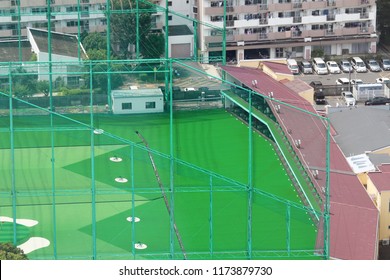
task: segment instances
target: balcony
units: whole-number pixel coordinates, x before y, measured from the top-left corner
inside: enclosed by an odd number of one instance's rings
[[[369,13],[360,13],[360,19],[368,19],[369,17]]]
[[[268,23],[268,18],[260,18],[259,21],[259,25],[269,24]]]
[[[226,23],[226,27],[233,27],[234,25],[234,21],[232,20],[227,20]]]
[[[301,23],[302,21],[302,17],[294,17],[293,19],[293,23]]]
[[[325,33],[326,36],[332,36],[336,35],[334,30],[326,30]]]
[[[335,15],[333,14],[328,14],[327,17],[327,21],[334,21],[335,19]]]

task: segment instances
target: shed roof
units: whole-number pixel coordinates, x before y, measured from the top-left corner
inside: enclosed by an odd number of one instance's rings
[[[287,66],[286,64],[269,61],[263,61],[261,62],[265,65],[275,73],[287,74],[292,75],[291,71]]]
[[[156,89],[135,89],[117,90],[113,90],[111,91],[111,95],[114,99],[127,98],[147,97],[157,96],[161,97],[163,96],[162,91],[158,88]]]
[[[189,35],[193,35],[193,33],[187,25],[169,25],[168,28],[168,32],[169,36],[180,36]]]
[[[77,58],[79,54],[79,50],[80,48],[81,58],[85,58],[87,57],[85,52],[81,44],[79,44],[77,36],[75,35],[68,34],[56,32],[51,32],[51,50],[52,54],[54,54]],[[28,28],[28,29],[31,34],[32,38],[29,39],[34,41],[40,52],[44,52],[49,53],[49,48],[48,43],[49,39],[48,36],[49,34],[47,30]]]
[[[8,62],[25,61],[29,61],[31,58],[32,53],[31,52],[31,45],[29,41],[27,40],[22,40],[21,42],[20,40],[21,54],[22,56],[20,60],[19,57],[19,42],[17,41],[4,41],[0,42],[0,62]]]

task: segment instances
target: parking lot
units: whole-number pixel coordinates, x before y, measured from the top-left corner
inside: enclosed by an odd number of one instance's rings
[[[312,81],[321,81],[323,85],[335,85],[338,78],[359,79],[360,79],[365,83],[375,83],[377,78],[383,77],[390,78],[390,71],[372,72],[368,71],[367,73],[358,73],[354,72],[349,75],[349,73],[334,74],[320,75],[315,74],[317,73],[309,74],[303,74],[301,73],[295,76],[298,78],[308,83],[308,84]]]

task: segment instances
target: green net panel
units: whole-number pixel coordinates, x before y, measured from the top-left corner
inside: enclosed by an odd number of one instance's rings
[[[57,1],[48,1],[46,9],[31,11],[29,1],[20,0],[10,12],[16,23],[15,58],[0,62],[0,178],[0,242],[11,242],[23,248],[30,259],[328,259],[328,144],[329,130],[326,120],[299,106],[293,106],[254,92],[230,81],[218,69],[225,63],[226,21],[214,25],[192,19],[146,1],[107,1],[97,11],[88,8],[100,1],[75,1],[71,9],[63,10]],[[179,17],[189,28],[193,43],[189,57],[170,59],[169,43],[174,32],[168,21],[169,16]],[[280,121],[286,111],[297,119],[313,118],[321,133],[300,146],[294,145],[298,131],[291,131]],[[103,18],[106,29],[92,35],[83,19],[87,14]],[[210,55],[206,59],[202,54],[203,46],[198,46],[198,26],[206,25]],[[54,19],[74,15],[72,35],[61,33]],[[26,16],[48,19],[44,27],[25,30],[21,19]],[[308,161],[303,151],[316,148],[318,153],[315,161]],[[34,41],[40,52],[34,54],[26,43],[27,38]],[[316,142],[316,137],[324,137],[325,141]],[[60,52],[73,53],[65,57]],[[156,22],[156,16],[164,19]]]

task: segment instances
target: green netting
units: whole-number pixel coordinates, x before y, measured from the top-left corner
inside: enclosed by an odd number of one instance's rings
[[[253,92],[207,71],[198,61],[207,62],[213,59],[223,64],[226,58],[218,56],[218,48],[224,50],[224,23],[217,27],[184,17],[177,13],[154,5],[146,1],[131,1],[141,7],[118,7],[116,1],[107,1],[105,10],[98,13],[106,15],[105,47],[96,59],[83,57],[81,47],[77,48],[78,57],[72,61],[57,58],[54,43],[55,33],[40,34],[47,46],[47,56],[41,56],[39,61],[22,61],[1,63],[0,122],[0,185],[1,215],[0,241],[9,241],[21,246],[32,237],[42,238],[28,254],[30,259],[315,259],[328,257],[326,192],[329,172],[326,140],[320,147],[321,165],[315,166],[301,160],[287,129],[281,128],[274,106],[280,104],[280,112],[287,110],[302,117],[316,118],[325,138],[330,133],[325,120],[299,108],[256,96]],[[152,42],[145,30],[139,30],[140,20],[157,14],[165,17],[166,28],[169,16],[181,17],[194,28],[192,56],[181,59],[168,59],[169,29],[163,28],[164,58],[147,58],[145,48]],[[136,87],[143,89],[161,89],[164,106],[162,112],[117,115],[113,111],[115,102],[111,95],[114,90],[127,90]],[[121,34],[111,23],[129,15],[133,15],[131,42],[124,48],[119,40]],[[210,51],[215,57],[202,57],[203,46],[196,46],[196,27],[199,23],[208,26]],[[77,34],[81,39],[83,6],[79,1],[76,10],[68,12],[78,16]],[[49,18],[63,14],[49,7],[43,14]],[[316,183],[314,169],[320,172],[321,184]],[[37,81],[45,81],[41,88],[37,87]],[[21,6],[25,1],[16,1]]]

